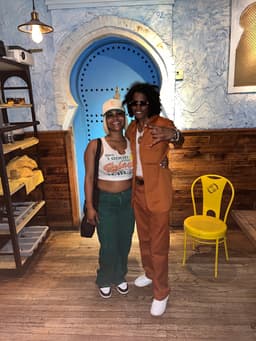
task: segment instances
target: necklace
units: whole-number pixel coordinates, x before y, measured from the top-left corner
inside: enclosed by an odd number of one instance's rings
[[[138,144],[140,144],[142,140],[144,132],[144,128],[141,132],[137,129],[137,138]]]
[[[126,146],[126,142],[125,138],[123,138],[120,140],[115,140],[110,138],[106,138],[107,143],[109,144],[111,148],[117,151],[120,155],[125,154],[127,145]]]
[[[139,126],[137,126],[137,138],[138,144],[140,144],[142,140],[144,133],[144,129],[146,125],[146,122],[141,128],[140,126],[141,131],[139,130]]]

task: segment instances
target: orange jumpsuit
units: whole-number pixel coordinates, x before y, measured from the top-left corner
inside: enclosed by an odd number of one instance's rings
[[[168,273],[169,229],[169,212],[171,207],[172,197],[171,172],[169,168],[163,168],[160,166],[161,162],[168,153],[169,149],[169,145],[168,141],[162,141],[151,147],[150,144],[153,142],[150,129],[145,127],[141,141],[139,145],[144,184],[139,184],[136,180],[136,167],[137,163],[136,156],[136,138],[137,124],[135,120],[130,123],[126,133],[130,141],[133,159],[133,166],[134,172],[132,190],[132,203],[134,210],[139,240],[142,264],[145,271],[146,276],[152,280],[154,298],[158,300],[162,300],[169,294]],[[175,127],[171,120],[158,116],[154,116],[149,119],[148,125],[156,125],[164,127]]]

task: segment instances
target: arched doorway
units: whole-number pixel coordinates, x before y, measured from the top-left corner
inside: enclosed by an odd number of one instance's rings
[[[171,49],[153,30],[139,22],[133,20],[111,16],[100,16],[82,25],[75,31],[64,37],[56,52],[53,70],[54,93],[56,108],[57,121],[65,131],[73,126],[79,124],[79,122],[74,122],[75,115],[79,106],[78,97],[71,93],[71,89],[72,79],[71,74],[77,64],[77,62],[84,51],[92,52],[89,47],[94,48],[94,44],[103,39],[110,37],[120,39],[135,45],[145,54],[159,72],[159,80],[161,83],[161,99],[163,107],[162,114],[172,119],[174,118],[174,100],[175,78],[175,71],[174,62]],[[77,192],[81,191],[77,188],[72,188],[73,194],[73,198],[79,200],[78,206],[82,207],[83,198],[79,198]],[[99,123],[101,126],[100,117],[101,109],[100,104],[97,111]],[[76,153],[83,154],[84,147],[80,146],[79,151],[76,147]],[[107,98],[114,93],[111,89],[105,97]],[[94,130],[95,134],[91,134],[91,138],[98,134],[97,130]],[[77,175],[79,172],[77,164],[75,164]],[[103,96],[99,102],[105,101]],[[127,90],[123,87],[124,90],[121,89],[121,93]]]
[[[72,95],[78,105],[73,122],[73,127],[76,155],[76,160],[80,205],[81,211],[84,200],[84,169],[83,154],[88,142],[92,139],[104,135],[101,112],[103,103],[114,95],[115,87],[118,86],[122,100],[129,86],[136,81],[147,82],[156,85],[161,86],[161,77],[158,67],[143,48],[134,42],[128,39],[111,36],[98,40],[86,48],[78,58],[72,70],[70,86]]]

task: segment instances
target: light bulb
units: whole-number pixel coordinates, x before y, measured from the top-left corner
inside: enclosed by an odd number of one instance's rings
[[[40,27],[39,25],[32,25],[32,39],[35,43],[39,43],[43,40],[43,36],[41,32]]]

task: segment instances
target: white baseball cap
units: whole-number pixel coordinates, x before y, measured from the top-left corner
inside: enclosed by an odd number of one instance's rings
[[[123,106],[122,105],[122,101],[120,99],[120,95],[118,89],[118,87],[116,87],[116,91],[114,97],[106,101],[103,105],[102,110],[102,114],[105,115],[105,113],[111,110],[119,110],[123,112],[125,112],[125,110]]]

